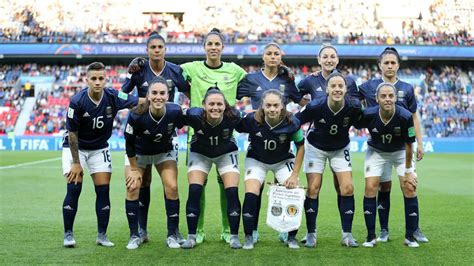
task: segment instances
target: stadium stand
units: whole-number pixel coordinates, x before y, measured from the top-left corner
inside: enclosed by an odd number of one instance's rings
[[[467,0],[427,0],[413,1],[403,0],[395,2],[379,0],[357,1],[342,0],[334,1],[312,0],[282,1],[254,1],[250,0],[238,1],[227,0],[223,1],[202,0],[184,4],[177,0],[171,12],[165,13],[157,6],[142,7],[139,1],[126,0],[117,5],[110,1],[91,2],[75,0],[71,1],[35,0],[18,1],[6,0],[6,4],[0,7],[0,42],[59,43],[84,42],[89,43],[114,43],[121,42],[142,43],[151,31],[157,31],[173,43],[200,43],[204,34],[217,25],[223,30],[228,43],[268,42],[273,41],[280,43],[327,42],[342,44],[389,44],[444,45],[459,45],[470,46],[474,44],[473,35],[474,2]]]

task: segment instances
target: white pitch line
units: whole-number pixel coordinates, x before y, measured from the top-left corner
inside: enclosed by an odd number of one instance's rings
[[[0,170],[7,169],[8,169],[25,166],[39,164],[43,163],[48,162],[59,160],[62,158],[51,158],[53,159],[48,159],[36,161],[24,163],[16,164],[14,165],[0,166]]]

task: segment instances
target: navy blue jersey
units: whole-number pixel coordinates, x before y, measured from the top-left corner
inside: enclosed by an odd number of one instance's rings
[[[138,93],[138,97],[145,97],[148,90],[149,84],[156,76],[160,76],[167,80],[168,85],[170,89],[169,93],[169,97],[168,101],[173,101],[176,90],[183,92],[187,90],[188,85],[183,76],[181,67],[177,65],[170,62],[165,61],[165,66],[160,73],[155,73],[151,68],[148,59],[143,69],[138,72],[134,74],[127,74],[125,82],[122,86],[122,92],[130,93],[136,86]]]
[[[138,98],[119,91],[112,88],[104,88],[102,97],[98,105],[88,96],[88,88],[84,88],[73,96],[70,101],[66,122],[66,129],[71,132],[78,132],[79,145],[79,149],[88,150],[94,150],[108,147],[108,140],[112,133],[114,118],[119,110],[132,107],[138,105]],[[63,147],[69,147],[68,138],[66,137],[63,143]]]
[[[191,152],[195,152],[211,158],[217,157],[230,152],[234,151],[238,149],[236,142],[233,136],[233,130],[241,120],[239,111],[235,110],[235,113],[238,117],[234,119],[229,119],[225,117],[218,125],[214,126],[211,125],[204,120],[204,112],[203,108],[199,108],[191,108],[186,111],[185,120],[186,124],[194,129],[194,133],[191,139],[190,146]]]
[[[311,74],[307,76],[298,83],[298,88],[301,95],[310,94],[312,100],[328,96],[326,90],[327,86],[327,80],[323,76],[321,71],[317,76]],[[353,98],[359,99],[360,97],[359,93],[358,88],[354,80],[351,77],[347,76],[345,77],[347,84],[347,95]]]
[[[274,164],[290,158],[294,158],[295,156],[291,151],[290,147],[292,140],[297,146],[304,144],[304,139],[299,120],[291,114],[291,125],[286,119],[282,120],[279,124],[273,127],[269,126],[264,120],[263,125],[259,125],[255,119],[255,113],[249,113],[242,119],[241,123],[237,126],[236,130],[242,133],[249,133],[249,139],[250,143],[248,148],[247,157],[254,159],[267,164]]]
[[[350,127],[360,118],[362,111],[360,103],[358,99],[346,96],[344,99],[345,102],[343,107],[338,112],[334,113],[328,106],[328,98],[326,97],[313,100],[299,111],[296,116],[302,124],[309,122],[312,122],[312,126],[307,135],[307,141],[315,147],[325,151],[332,151],[344,148],[350,141],[348,132]]]
[[[385,152],[392,152],[405,149],[405,143],[411,143],[415,142],[415,131],[411,112],[402,107],[397,106],[394,114],[390,121],[386,124],[381,120],[379,112],[379,106],[374,106],[365,110],[361,119],[356,124],[356,128],[367,128],[370,133],[370,137],[368,141],[368,145],[378,150]]]
[[[414,92],[413,86],[407,83],[400,80],[397,81],[394,85],[397,90],[397,100],[396,104],[401,106],[408,110],[412,113],[415,113],[417,109],[417,104]],[[364,83],[359,86],[359,90],[362,98],[366,100],[367,107],[378,106],[378,104],[376,101],[376,89],[379,84],[383,82],[383,79],[372,79]]]
[[[278,90],[284,94],[286,101],[290,99],[296,103],[300,102],[302,97],[298,91],[295,85],[294,81],[290,81],[286,75],[278,75],[271,80],[265,76],[262,70],[254,73],[247,74],[245,78],[242,80],[240,82],[237,89],[237,99],[240,99],[244,97],[250,97],[252,106],[253,109],[257,109],[260,105],[261,97],[264,91],[271,89],[275,89]]]
[[[183,114],[180,106],[174,103],[166,103],[166,113],[160,118],[158,120],[153,117],[150,111],[140,115],[132,112],[129,116],[125,130],[125,137],[126,141],[134,145],[127,145],[127,154],[129,157],[133,157],[135,153],[139,155],[153,155],[167,152],[173,149],[172,142],[173,136],[176,128],[181,128],[183,125]],[[131,146],[132,150],[128,149]]]

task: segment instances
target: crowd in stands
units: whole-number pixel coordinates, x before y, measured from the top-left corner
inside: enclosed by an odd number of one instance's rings
[[[430,137],[467,136],[474,136],[474,123],[471,123],[474,118],[473,110],[472,85],[474,78],[474,69],[460,69],[456,67],[446,66],[440,68],[403,68],[399,70],[399,75],[402,80],[411,81],[415,86],[419,113],[422,123],[424,135]],[[43,66],[35,64],[27,64],[19,66],[3,66],[0,72],[0,101],[0,115],[1,119],[0,134],[12,131],[15,124],[16,117],[20,111],[24,95],[23,90],[15,90],[12,81],[6,81],[6,73],[28,73],[33,76],[41,74],[54,76],[56,81],[50,91],[42,91],[37,93],[35,106],[28,123],[25,134],[61,134],[65,129],[65,116],[70,97],[85,85],[85,66]],[[375,65],[343,65],[339,68],[343,73],[352,77],[360,84],[372,78],[380,78],[380,73]],[[107,71],[109,79],[109,84],[119,90],[126,76],[126,68],[122,66],[108,66]],[[129,111],[121,111],[117,116],[114,123],[114,135],[123,137],[123,131]],[[296,82],[312,72],[319,71],[318,66],[293,66],[293,70],[296,74]],[[178,100],[180,105],[185,106],[189,104],[188,100],[182,93]],[[244,110],[250,106],[248,101],[238,102],[237,108]],[[365,136],[367,132],[352,130],[350,136]],[[256,71],[260,66],[251,65],[243,67],[249,72]],[[297,109],[297,105],[289,105],[294,113]],[[8,112],[1,112],[6,107],[10,107]],[[10,87],[4,85],[10,83]]]
[[[144,7],[140,1],[129,0],[115,1],[93,1],[73,0],[67,1],[45,0],[5,0],[0,9],[0,42],[23,42],[64,43],[76,42],[97,43],[111,43],[122,42],[143,43],[151,31],[158,31],[171,43],[200,43],[207,32],[212,28],[217,27],[223,30],[227,43],[266,42],[275,41],[279,43],[324,42],[343,44],[379,44],[460,45],[469,46],[474,45],[473,29],[474,2],[470,0],[425,0],[421,1],[347,0],[326,1],[322,0],[226,0],[218,1],[208,0],[186,1],[176,0],[173,13],[162,13],[164,9],[158,4]]]

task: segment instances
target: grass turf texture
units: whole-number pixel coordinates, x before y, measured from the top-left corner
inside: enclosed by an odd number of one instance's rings
[[[0,264],[61,264],[65,263],[110,264],[154,263],[191,264],[309,264],[313,263],[334,264],[350,263],[355,264],[457,264],[474,265],[472,232],[474,212],[473,167],[473,156],[469,154],[427,154],[424,160],[418,164],[420,215],[420,226],[431,241],[417,249],[409,249],[403,245],[404,231],[403,199],[396,180],[393,185],[391,214],[390,218],[391,240],[388,244],[380,243],[374,249],[358,248],[345,248],[340,245],[341,230],[332,178],[326,171],[321,191],[318,220],[318,246],[315,250],[302,247],[298,250],[290,250],[277,240],[277,233],[265,225],[266,197],[264,199],[259,228],[261,239],[253,251],[232,250],[219,239],[221,223],[218,192],[215,171],[212,170],[206,192],[207,206],[205,214],[207,241],[192,250],[173,250],[165,247],[166,225],[162,186],[158,174],[154,172],[148,230],[151,241],[137,250],[129,251],[125,249],[129,234],[124,208],[123,152],[112,152],[114,171],[111,186],[111,200],[112,208],[108,234],[115,247],[111,248],[98,247],[95,243],[96,232],[95,197],[92,180],[85,177],[74,228],[77,247],[73,249],[62,247],[63,229],[61,206],[66,191],[61,169],[60,152],[0,152],[0,167],[53,158],[57,160],[5,169],[0,169]],[[364,183],[362,172],[364,154],[354,152],[353,157],[356,210],[352,232],[361,245],[367,235],[362,210]],[[187,235],[186,219],[184,214],[188,188],[184,163],[184,154],[180,154],[179,187],[181,206],[180,228],[183,235]],[[305,235],[305,223],[303,218],[301,230],[298,234],[298,239]],[[243,182],[241,182],[240,197],[243,202]],[[243,227],[241,222],[240,236],[243,241]],[[305,184],[304,173],[301,178]],[[245,154],[241,154],[241,163]]]

